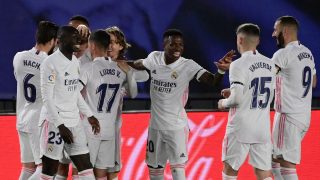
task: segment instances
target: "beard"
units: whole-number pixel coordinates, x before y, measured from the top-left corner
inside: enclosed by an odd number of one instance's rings
[[[277,37],[276,36],[277,42],[277,47],[280,48],[284,48],[284,39],[283,34],[281,31]]]

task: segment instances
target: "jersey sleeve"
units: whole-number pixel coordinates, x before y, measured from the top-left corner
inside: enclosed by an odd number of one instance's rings
[[[272,58],[272,60],[275,64],[277,66],[280,68],[284,68],[286,67],[288,63],[288,59],[286,57],[285,59],[284,52],[281,48],[280,50],[279,50],[276,52],[274,54]]]
[[[155,52],[151,52],[148,56],[147,58],[143,59],[142,60],[143,66],[144,66],[148,69],[150,69],[148,70],[152,69],[153,64],[154,64],[156,52],[154,51]]]
[[[92,65],[85,67],[80,70],[80,80],[79,78],[80,83],[79,90],[81,91],[85,86],[88,82],[88,80],[90,77],[90,73],[89,68],[86,67],[92,67],[90,66]]]
[[[203,73],[207,71],[207,70],[200,66],[199,64],[192,60],[188,60],[188,68],[187,66],[188,70],[187,75],[189,79],[189,81],[193,79],[194,78],[196,78],[198,82],[199,80],[199,79],[202,75]]]
[[[242,71],[239,63],[235,62],[233,62],[232,64],[231,62],[229,73],[229,79],[230,85],[235,84],[237,84],[244,85],[245,83],[246,76],[245,75]]]
[[[53,98],[53,93],[55,85],[56,79],[56,73],[54,68],[52,64],[45,60],[41,65],[40,68],[40,84],[42,97],[45,108],[46,107],[49,117],[50,121],[53,122],[56,127],[57,127],[62,124],[63,124],[63,120],[59,118],[57,108],[56,110],[55,104]]]

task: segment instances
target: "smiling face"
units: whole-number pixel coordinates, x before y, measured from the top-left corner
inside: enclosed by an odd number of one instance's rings
[[[76,52],[80,51],[81,36],[80,35],[78,31],[74,28],[73,29],[73,30],[68,31],[64,32],[64,33],[61,37],[59,43],[59,47],[60,45],[61,49],[64,49],[70,52]]]
[[[119,41],[115,35],[111,33],[109,33],[110,37],[110,42],[107,52],[107,56],[110,57],[115,60],[116,59],[117,59],[120,53],[120,52],[123,48],[124,47],[120,45]]]
[[[170,63],[174,62],[180,58],[183,52],[184,48],[184,44],[183,40],[181,36],[170,36],[164,39],[164,51],[167,64]]]
[[[277,47],[282,48],[284,48],[285,45],[283,33],[283,28],[280,23],[280,21],[276,21],[274,25],[274,30],[272,34],[272,37],[276,39]]]

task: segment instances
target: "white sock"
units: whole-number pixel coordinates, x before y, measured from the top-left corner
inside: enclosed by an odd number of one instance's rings
[[[67,177],[59,175],[60,174],[56,174],[54,178],[54,180],[67,180]]]
[[[79,180],[79,178],[80,180],[79,175],[72,175],[72,180]]]
[[[38,165],[36,169],[36,170],[28,180],[39,180],[40,178],[40,176],[42,172],[42,165]]]
[[[55,176],[51,176],[41,173],[40,178],[40,180],[53,180],[53,177]]]
[[[280,171],[283,178],[283,180],[298,180],[298,175],[297,177],[296,169],[294,168],[287,168],[281,167],[281,170]]]
[[[19,180],[28,180],[28,178],[32,176],[32,175],[35,171],[35,168],[32,168],[22,167],[20,174]]]
[[[262,180],[273,180],[272,177],[268,177],[264,179]]]
[[[78,172],[79,178],[81,180],[95,180],[95,175],[94,177],[93,169],[88,169],[84,170],[80,172]]]
[[[237,176],[232,176],[226,175],[223,171],[222,174],[222,180],[237,180]]]
[[[283,180],[282,176],[281,175],[280,168],[281,170],[280,163],[274,162],[272,162],[272,173],[274,177],[274,180]]]
[[[163,180],[164,178],[164,168],[160,168],[154,169],[156,168],[150,168],[149,166],[149,172],[150,180]]]
[[[185,170],[185,164],[177,164],[175,165],[170,165],[171,172],[172,174],[173,180],[184,180],[186,179]]]

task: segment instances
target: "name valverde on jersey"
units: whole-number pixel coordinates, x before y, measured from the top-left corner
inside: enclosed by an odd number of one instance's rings
[[[241,102],[238,106],[230,108],[226,133],[236,133],[237,140],[243,143],[266,143],[271,140],[270,129],[270,104],[273,98],[274,84],[276,71],[275,64],[268,58],[262,55],[257,51],[249,51],[242,53],[240,58],[232,62],[230,66],[229,78],[231,87],[235,85],[243,86],[243,92],[236,92],[241,94]]]

